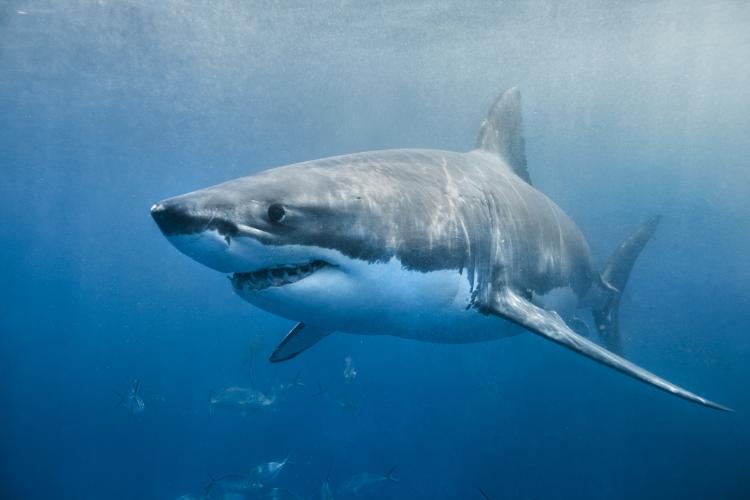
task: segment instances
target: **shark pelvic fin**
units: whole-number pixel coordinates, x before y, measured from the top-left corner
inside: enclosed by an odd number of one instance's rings
[[[522,127],[521,98],[519,90],[514,87],[506,91],[496,100],[482,124],[475,148],[484,151],[496,154],[508,164],[514,172],[526,182],[532,184],[527,168],[525,149],[525,144]]]
[[[692,402],[723,411],[734,411],[729,408],[708,400],[673,384],[634,364],[577,334],[570,329],[557,313],[541,309],[508,288],[504,288],[493,294],[492,303],[486,306],[486,312],[496,315],[515,323],[540,336],[552,341],[602,364],[662,390]]]
[[[331,333],[331,331],[312,326],[308,326],[301,322],[298,322],[275,349],[269,360],[274,363],[289,360],[306,350]]]

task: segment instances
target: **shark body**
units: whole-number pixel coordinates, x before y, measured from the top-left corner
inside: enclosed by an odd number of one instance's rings
[[[564,211],[532,184],[526,165],[519,92],[512,88],[498,98],[482,124],[475,148],[467,153],[410,149],[377,151],[333,157],[276,168],[159,202],[151,208],[152,215],[166,237],[183,253],[220,272],[229,273],[234,291],[256,307],[298,322],[274,352],[271,361],[291,359],[334,331],[370,335],[385,334],[430,342],[461,343],[488,341],[529,331],[654,386],[694,402],[719,409],[728,409],[676,386],[622,358],[617,320],[619,301],[634,262],[656,228],[658,216],[647,222],[615,250],[603,269],[596,270],[586,238]],[[588,309],[604,347],[575,332],[567,322],[579,321],[577,309]]]

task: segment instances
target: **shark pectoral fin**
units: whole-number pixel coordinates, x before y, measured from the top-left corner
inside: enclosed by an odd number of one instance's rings
[[[712,408],[725,411],[733,411],[731,409],[698,396],[665,380],[573,332],[565,323],[557,313],[537,307],[510,289],[506,288],[494,294],[492,301],[487,308],[488,312],[513,322],[542,337],[546,338],[567,348],[643,382],[690,401]]]
[[[274,363],[289,360],[306,350],[331,333],[331,331],[314,326],[306,325],[301,322],[295,325],[273,352],[269,360]]]

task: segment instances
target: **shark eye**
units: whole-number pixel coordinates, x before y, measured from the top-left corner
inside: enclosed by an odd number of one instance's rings
[[[286,215],[285,209],[282,205],[274,203],[269,206],[267,211],[268,219],[273,223],[279,223],[283,221]]]

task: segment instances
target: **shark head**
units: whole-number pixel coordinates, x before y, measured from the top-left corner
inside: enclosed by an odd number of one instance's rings
[[[274,169],[161,201],[152,206],[151,214],[164,235],[181,252],[209,268],[228,274],[235,291],[252,304],[289,319],[314,323],[316,319],[353,314],[361,309],[345,302],[353,297],[365,297],[375,286],[369,263],[388,262],[395,254],[394,238],[389,239],[387,228],[398,227],[399,210],[393,207],[398,197],[386,183],[376,185],[342,165],[308,163]]]
[[[340,235],[345,220],[351,216],[345,203],[330,199],[323,200],[312,195],[313,189],[305,180],[304,176],[282,167],[256,176],[245,177],[162,201],[152,206],[151,214],[164,235],[182,252],[202,264],[220,272],[235,273],[255,283],[258,289],[284,286],[297,275],[297,281],[311,276],[324,267],[334,267],[337,263],[324,260],[324,253],[319,250],[316,239],[321,233],[333,231]]]

